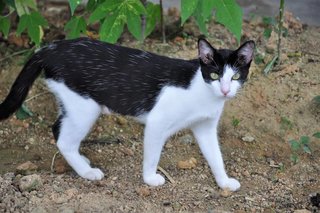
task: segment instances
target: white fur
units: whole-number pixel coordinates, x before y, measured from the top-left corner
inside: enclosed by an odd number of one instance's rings
[[[241,85],[236,81],[230,81],[235,72],[228,65],[225,69],[225,74],[221,81],[214,81],[210,85],[203,80],[200,68],[197,72],[188,89],[181,88],[170,86],[163,88],[157,100],[156,104],[151,111],[136,118],[139,121],[145,123],[143,173],[143,178],[146,183],[152,186],[158,186],[164,184],[165,180],[161,175],[156,173],[158,164],[163,146],[170,135],[184,128],[190,128],[193,132],[199,144],[200,148],[210,167],[218,185],[223,188],[228,188],[233,191],[239,189],[240,183],[236,180],[228,177],[225,171],[222,157],[218,141],[217,130],[218,122],[223,110],[224,103],[226,99],[234,96]],[[99,180],[103,178],[103,174],[98,168],[91,168],[89,164],[79,153],[80,142],[86,135],[101,112],[110,113],[110,110],[105,106],[100,106],[92,99],[83,97],[72,91],[63,83],[48,79],[47,83],[50,89],[64,105],[66,113],[65,119],[63,119],[59,138],[57,144],[61,153],[66,159],[72,168],[82,177],[92,180]],[[229,91],[226,95],[223,92]]]
[[[218,122],[223,110],[224,103],[226,99],[234,96],[241,85],[236,81],[230,81],[235,72],[228,65],[225,69],[225,74],[220,85],[220,81],[214,81],[211,85],[206,83],[203,79],[199,69],[196,75],[192,82],[190,88],[186,90],[181,88],[171,87],[164,88],[158,99],[157,103],[147,117],[146,123],[144,143],[143,177],[145,182],[150,185],[155,186],[161,185],[166,181],[163,177],[156,173],[157,167],[159,161],[162,148],[169,136],[178,131],[185,128],[190,128],[193,132],[199,144],[201,151],[208,162],[219,186],[223,188],[228,188],[233,191],[240,189],[240,183],[236,180],[228,177],[225,171],[223,161],[218,142],[217,131]],[[230,90],[226,97],[221,91],[222,84]]]

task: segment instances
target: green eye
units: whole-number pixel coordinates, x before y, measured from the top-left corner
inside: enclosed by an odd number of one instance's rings
[[[232,79],[234,80],[238,80],[240,77],[240,73],[235,73],[237,74],[233,75]]]
[[[211,73],[210,76],[213,80],[215,80],[219,79],[219,75],[216,73]]]

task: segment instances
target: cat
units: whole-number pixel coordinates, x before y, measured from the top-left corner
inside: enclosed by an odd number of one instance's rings
[[[187,128],[191,129],[210,167],[219,187],[235,191],[241,187],[239,181],[228,176],[225,170],[222,156],[219,145],[217,129],[219,120],[222,113],[225,101],[235,96],[247,78],[251,62],[253,58],[255,45],[254,41],[247,41],[236,50],[222,49],[216,49],[203,37],[199,37],[198,42],[198,58],[191,60],[175,59],[136,49],[114,45],[87,38],[57,41],[42,48],[34,54],[26,64],[15,81],[7,97],[0,105],[0,120],[6,119],[21,106],[35,80],[43,70],[45,80],[49,89],[56,97],[60,109],[57,121],[52,126],[53,135],[57,142],[57,147],[68,163],[76,172],[79,176],[91,180],[100,180],[105,176],[99,168],[92,168],[88,159],[79,153],[80,144],[101,113],[109,114],[114,113],[132,116],[145,125],[144,136],[143,171],[143,179],[146,184],[153,186],[159,186],[165,183],[165,178],[157,173],[157,167],[163,147],[168,137],[180,130]]]

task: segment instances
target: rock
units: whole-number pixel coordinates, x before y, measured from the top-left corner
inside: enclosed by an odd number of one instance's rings
[[[37,207],[33,209],[32,209],[31,213],[46,213],[48,212],[44,209],[46,208],[44,208],[40,206],[41,207]]]
[[[116,118],[116,122],[120,125],[122,126],[127,125],[128,122],[126,118],[122,116],[117,116]]]
[[[56,204],[60,204],[67,203],[69,199],[68,198],[66,195],[62,195],[54,199],[54,201]]]
[[[68,198],[69,199],[73,198],[74,197],[78,194],[78,190],[75,188],[71,188],[66,190],[64,191],[66,192],[64,192]]]
[[[57,159],[55,162],[55,164],[54,169],[57,174],[61,174],[65,173],[68,169],[69,168],[67,162],[63,159]]]
[[[63,213],[74,213],[75,211],[72,207],[64,206],[61,207],[61,209],[60,207],[58,212]]]
[[[232,195],[232,191],[231,191],[228,189],[223,189],[220,193],[221,196],[225,198],[228,197],[230,197]]]
[[[181,161],[179,161],[177,165],[179,167],[177,168],[184,169],[191,169],[195,167],[196,167],[197,164],[197,160],[193,157],[192,156],[189,160]]]
[[[136,189],[137,194],[140,196],[145,197],[150,196],[151,193],[148,187],[143,187]]]
[[[35,172],[38,168],[38,166],[33,163],[29,161],[28,161],[24,163],[19,165],[16,169],[16,174],[27,175],[29,175]]]
[[[242,137],[242,140],[245,142],[252,142],[256,139],[255,138],[249,135],[244,135],[246,136]]]
[[[180,143],[181,142],[187,144],[191,144],[193,142],[193,138],[190,134],[186,134],[184,135],[178,139]]]
[[[130,149],[126,147],[123,147],[119,150],[122,152],[126,155],[129,156],[134,156],[134,154],[133,150]]]
[[[246,177],[250,177],[250,173],[246,170],[242,172],[242,175]]]
[[[295,210],[294,213],[310,213],[312,212],[306,209],[301,209],[299,210]]]
[[[22,177],[19,181],[19,189],[22,191],[26,191],[30,192],[30,191],[39,189],[42,185],[43,185],[42,180],[40,176],[36,174],[32,174],[34,175],[30,175]]]

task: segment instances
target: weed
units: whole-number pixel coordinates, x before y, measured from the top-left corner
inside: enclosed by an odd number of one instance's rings
[[[235,128],[239,126],[240,122],[241,121],[233,116],[232,119],[232,126]]]
[[[290,157],[291,161],[295,164],[299,161],[299,155],[301,152],[304,153],[311,154],[310,141],[310,137],[308,136],[301,136],[299,140],[291,140],[289,141],[291,149],[291,153]],[[320,139],[320,132],[317,132],[313,134],[313,137]]]
[[[287,131],[287,130],[291,130],[293,129],[293,125],[292,121],[291,121],[287,118],[282,116],[280,122],[280,128]]]

